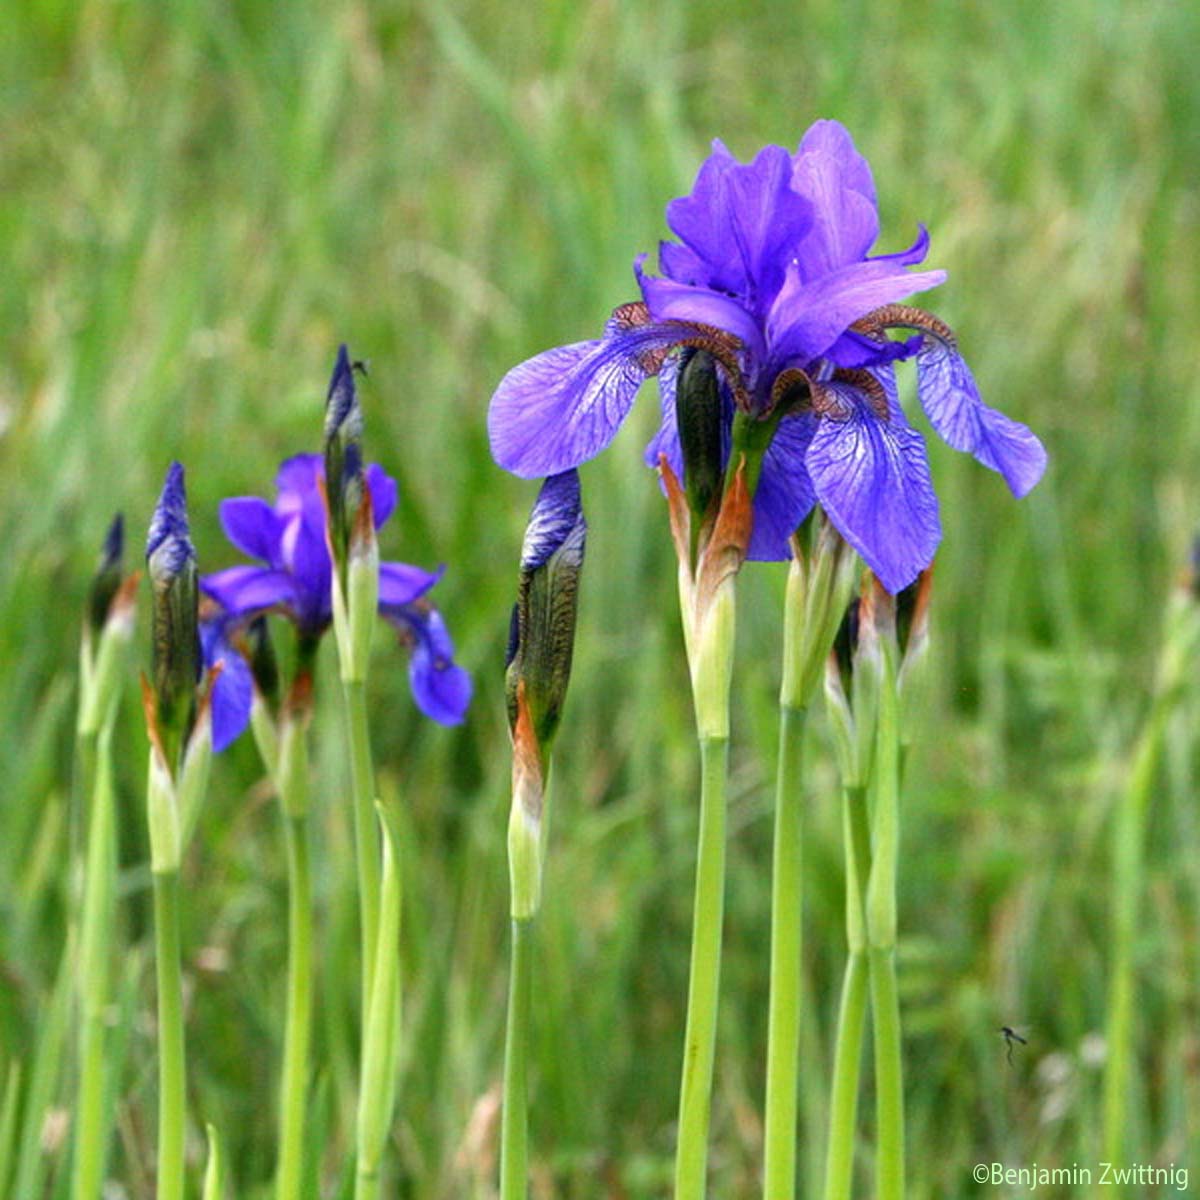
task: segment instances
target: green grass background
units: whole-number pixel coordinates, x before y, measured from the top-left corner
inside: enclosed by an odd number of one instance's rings
[[[167,462],[184,460],[202,568],[234,562],[215,517],[222,495],[269,492],[278,459],[318,445],[327,372],[340,339],[371,364],[364,399],[370,454],[400,479],[402,506],[383,536],[384,556],[450,567],[436,594],[478,688],[467,725],[447,732],[417,718],[399,649],[381,636],[370,690],[382,787],[402,798],[407,827],[404,1044],[390,1194],[431,1199],[489,1194],[489,1139],[473,1139],[499,1077],[505,996],[507,753],[501,668],[520,537],[534,490],[491,464],[483,423],[490,391],[508,366],[546,346],[596,335],[610,307],[635,295],[630,261],[664,235],[663,204],[686,190],[714,135],[745,159],[767,140],[792,146],[817,116],[845,121],[875,168],[887,250],[927,223],[949,282],[925,301],[956,328],[987,399],[1038,429],[1051,455],[1046,479],[1018,505],[995,476],[937,443],[930,450],[946,527],[934,601],[934,695],[905,793],[899,926],[913,1196],[996,1194],[969,1179],[975,1162],[1094,1164],[1099,1154],[1098,1045],[1105,1005],[1109,815],[1148,696],[1164,598],[1200,517],[1197,265],[1200,261],[1200,8],[1167,2],[843,3],[270,3],[265,0],[13,0],[0,36],[0,1079],[21,1063],[20,1115],[35,1194],[64,1194],[70,1015],[54,998],[66,927],[68,819],[78,626],[84,587],[111,512],[126,511],[135,558]],[[536,973],[532,1127],[536,1197],[659,1197],[668,1194],[686,978],[697,770],[664,504],[639,455],[658,412],[652,386],[610,451],[581,470],[591,531],[573,683],[557,750],[552,846]],[[285,951],[284,864],[276,810],[248,738],[221,759],[186,871],[185,964],[195,1162],[206,1120],[223,1130],[239,1197],[268,1194]],[[756,1195],[765,1033],[770,807],[783,567],[749,566],[740,592],[725,975],[711,1153],[714,1198]],[[1190,700],[1176,721],[1154,805],[1139,957],[1139,1053],[1130,1140],[1138,1158],[1200,1169],[1200,849]],[[357,965],[348,789],[332,658],[325,658],[316,742],[319,1063],[310,1138],[328,1194],[346,1163],[353,1102]],[[154,1040],[142,802],[145,745],[131,679],[121,725],[123,1000],[113,1016],[127,1050],[115,1104],[114,1197],[152,1195]],[[842,961],[840,825],[828,745],[820,721],[810,733],[801,1153],[804,1195],[820,1177],[829,1055]],[[998,1025],[1031,1022],[1030,1045],[1007,1066]],[[860,1165],[865,1185],[871,1152],[868,1081]]]

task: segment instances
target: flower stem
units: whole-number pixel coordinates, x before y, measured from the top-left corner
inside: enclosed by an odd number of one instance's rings
[[[373,988],[374,964],[380,918],[381,858],[380,836],[376,821],[374,780],[364,681],[360,680],[342,680],[351,759],[352,785],[359,892],[362,970],[362,1006],[365,1014],[369,1006]]]
[[[280,1139],[276,1193],[279,1200],[297,1200],[303,1192],[304,1132],[307,1115],[307,1081],[312,1012],[312,891],[309,856],[307,816],[284,815],[284,824],[289,876],[287,1008],[280,1103]]]
[[[900,1020],[896,980],[894,947],[882,948],[872,946],[868,953],[875,1050],[877,1142],[876,1161],[876,1194],[879,1200],[901,1200],[905,1190],[904,1173],[905,1165],[903,1090]]]
[[[501,1200],[525,1200],[528,1186],[528,1110],[526,1072],[529,1032],[529,1018],[531,983],[531,950],[533,919],[512,919],[512,954],[505,1052],[501,1142]]]
[[[871,871],[870,838],[865,788],[848,784],[844,790],[843,829],[846,864],[846,916],[848,956],[839,1013],[830,1101],[830,1115],[825,1180],[824,1200],[849,1200],[853,1177],[855,1126],[868,977],[864,907],[865,883]]]
[[[774,829],[770,981],[765,1117],[764,1174],[763,1200],[787,1200],[795,1195],[796,1138],[802,932],[802,801],[801,780],[804,710],[781,704]]]
[[[870,875],[866,884],[865,913],[875,1053],[877,1146],[876,1157],[876,1200],[902,1200],[905,1191],[904,1168],[905,1163],[902,1052],[895,960],[897,918],[896,903],[899,827],[900,730],[895,665],[891,654],[885,650],[883,677],[879,697],[875,768],[873,773],[874,803]]]
[[[382,1162],[391,1126],[395,1102],[400,1016],[400,976],[399,943],[401,923],[402,882],[399,837],[392,818],[381,805],[375,807],[384,828],[378,938],[374,963],[374,986],[365,1008],[361,1076],[357,1122],[357,1158],[355,1200],[378,1200],[382,1184]]]
[[[727,737],[700,737],[702,779],[699,834],[688,1001],[675,1176],[675,1200],[701,1200],[706,1190],[707,1151],[719,986],[724,897]]]
[[[159,1110],[156,1200],[184,1200],[185,1094],[185,1065],[180,938],[179,871],[153,872],[158,1015],[159,1065]]]
[[[100,1195],[107,1151],[107,1134],[104,1103],[106,1056],[106,1011],[110,1001],[110,979],[117,857],[110,733],[109,728],[94,744],[94,769],[89,772],[92,784],[88,821],[85,889],[82,908],[79,980],[79,1073],[72,1192],[73,1200],[91,1200]]]

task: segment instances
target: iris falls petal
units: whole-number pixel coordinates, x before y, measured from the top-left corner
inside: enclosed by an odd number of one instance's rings
[[[908,423],[894,397],[894,386],[885,379],[891,411],[887,420],[879,418],[863,393],[847,385],[830,385],[846,403],[850,414],[843,419],[821,419],[806,457],[816,496],[841,534],[871,568],[890,593],[900,592],[931,562],[941,537],[938,507],[922,438]]]

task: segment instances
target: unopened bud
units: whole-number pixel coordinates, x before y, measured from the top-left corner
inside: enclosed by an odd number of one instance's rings
[[[578,601],[578,586],[584,558],[587,528],[581,506],[578,474],[573,470],[548,478],[540,490],[528,524],[522,550],[518,596],[512,629],[506,679],[506,691],[510,728],[515,731],[518,717],[518,689],[523,686],[531,727],[544,761],[558,726],[570,676]]]
[[[110,525],[103,544],[100,560],[89,589],[87,606],[88,610],[88,624],[94,636],[99,636],[107,620],[111,604],[121,584],[122,576],[124,541],[123,514],[117,513]]]
[[[345,562],[354,521],[366,489],[364,478],[362,452],[363,417],[357,396],[353,368],[346,345],[339,347],[327,397],[324,433],[324,459],[326,498],[328,507],[330,544],[335,564],[341,567]]]
[[[198,595],[195,553],[189,536],[183,468],[177,461],[169,468],[157,508],[151,522],[146,550],[147,566],[153,592],[152,636],[153,684],[158,725],[170,761],[183,741],[194,712],[196,686],[200,677],[201,660],[198,627]]]

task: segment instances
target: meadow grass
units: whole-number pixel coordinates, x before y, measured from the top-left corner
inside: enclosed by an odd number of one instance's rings
[[[1148,700],[1165,597],[1197,524],[1200,79],[1194,69],[1200,10],[1169,3],[762,3],[741,14],[712,0],[543,5],[122,3],[21,0],[6,12],[0,47],[0,782],[0,1088],[3,1100],[0,1194],[63,1196],[69,1180],[70,1014],[63,964],[75,825],[70,808],[77,638],[86,582],[112,511],[124,509],[136,548],[170,458],[187,463],[192,528],[202,570],[234,562],[215,519],[220,496],[269,492],[278,459],[319,445],[324,385],[339,340],[371,364],[362,387],[369,454],[400,480],[401,508],[382,537],[383,557],[450,567],[436,594],[477,688],[467,725],[446,731],[419,719],[408,693],[403,654],[381,634],[368,686],[379,784],[404,839],[404,1028],[392,1164],[396,1196],[488,1195],[490,1139],[471,1139],[500,1080],[507,976],[507,756],[502,657],[531,488],[491,464],[483,425],[487,399],[505,369],[540,348],[595,335],[612,305],[635,296],[630,260],[664,235],[663,204],[686,190],[714,135],[744,158],[767,140],[791,146],[819,115],[845,121],[877,173],[886,250],[906,245],[922,220],[951,279],[929,303],[954,326],[986,397],[1040,432],[1052,458],[1045,481],[1019,506],[992,474],[931,441],[945,530],[932,609],[931,705],[904,786],[897,959],[904,1021],[911,1196],[972,1195],[975,1162],[1094,1163],[1100,1152],[1101,1088],[1092,1050],[1105,1022],[1110,816]],[[556,806],[534,978],[529,1070],[534,1197],[665,1197],[670,1183],[687,967],[698,774],[665,505],[640,453],[658,411],[652,387],[610,452],[580,471],[590,531],[571,695],[557,743]],[[218,761],[183,878],[190,1161],[198,1182],[210,1122],[240,1198],[269,1195],[286,949],[286,860],[269,788],[247,737]],[[757,1196],[766,1022],[771,805],[784,567],[749,566],[741,575],[731,763],[726,947],[713,1114],[712,1194]],[[1129,1154],[1200,1168],[1200,817],[1194,804],[1196,695],[1173,718],[1149,816]],[[350,791],[331,645],[319,662],[312,796],[318,936],[311,1150],[331,1188],[352,1152],[359,972]],[[123,1051],[109,1171],[131,1198],[151,1196],[155,1090],[150,880],[141,803],[146,744],[131,680],[116,733],[122,957],[112,1018]],[[822,1180],[828,1070],[844,959],[840,807],[822,720],[810,721],[799,1168],[805,1195]],[[1030,1023],[1030,1046],[1007,1064],[999,1026]],[[871,1178],[868,1123],[858,1180]]]

